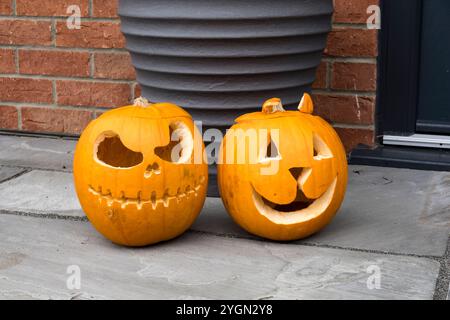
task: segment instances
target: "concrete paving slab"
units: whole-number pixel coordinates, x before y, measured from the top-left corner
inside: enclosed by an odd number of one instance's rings
[[[45,171],[35,170],[24,174],[15,179],[0,184],[0,211],[15,212],[48,216],[81,217],[85,217],[83,213],[76,197],[71,173],[51,171]]]
[[[56,220],[8,215],[0,215],[0,299],[102,299],[106,298],[123,299],[362,299],[432,299],[440,264],[432,259],[401,256],[396,256],[287,244],[279,244],[242,239],[234,239],[194,233],[190,232],[173,241],[147,248],[131,249],[115,246],[97,234],[88,222]],[[67,288],[67,283],[76,285],[75,277],[79,269],[81,290]]]
[[[23,168],[10,167],[0,166],[0,183],[12,178],[12,177],[16,176],[25,171]]]
[[[303,241],[307,243],[396,253],[433,256],[444,256],[450,228],[450,173],[387,168],[356,166],[350,166],[349,183],[346,199],[339,213],[330,225],[317,235]],[[204,211],[193,227],[196,230],[221,234],[249,237],[247,233],[239,228],[231,221],[219,199],[208,199]]]
[[[425,205],[421,217],[422,222],[427,224],[438,225],[450,228],[450,174],[439,174],[434,177],[430,185],[430,189],[425,201]]]
[[[12,166],[59,170],[72,170],[73,155],[76,141],[57,138],[46,138],[24,137],[0,135],[0,164]]]
[[[203,232],[212,233],[217,235],[221,235],[234,236],[246,238],[256,238],[249,234],[237,225],[228,214],[220,198],[206,198],[205,203],[200,215],[194,223],[192,229]]]
[[[345,203],[340,213],[332,224],[321,233],[309,239],[309,243],[328,244],[346,247],[410,254],[436,256],[445,256],[450,226],[442,223],[445,218],[443,214],[433,210],[440,210],[448,200],[448,197],[436,197],[433,193],[438,183],[440,191],[450,195],[450,172],[432,172],[390,168],[360,167],[353,167],[350,172],[352,181],[349,187],[349,192]],[[430,199],[434,200],[434,205],[430,206]]]

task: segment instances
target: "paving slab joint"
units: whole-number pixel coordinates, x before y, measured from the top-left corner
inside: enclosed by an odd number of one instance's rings
[[[443,257],[439,259],[440,265],[440,269],[437,281],[434,295],[433,300],[445,300],[450,299],[450,290],[449,292],[450,286],[450,236],[447,245],[446,253]]]
[[[50,213],[50,214],[35,213],[22,211],[16,211],[4,210],[0,209],[0,215],[7,215],[16,216],[29,217],[42,219],[63,220],[73,221],[84,222],[89,222],[88,218],[84,216],[84,217],[73,216],[54,214]]]
[[[19,168],[23,171],[21,171],[14,175],[8,177],[2,180],[0,180],[0,184],[4,183],[11,180],[15,179],[23,175],[32,171],[32,169],[30,168],[24,168],[16,167],[14,168]]]

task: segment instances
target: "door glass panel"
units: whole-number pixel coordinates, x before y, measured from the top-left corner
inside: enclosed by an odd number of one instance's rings
[[[425,0],[423,3],[423,12],[421,54],[418,113],[417,122],[417,131],[423,133],[446,134],[450,134],[450,0]]]

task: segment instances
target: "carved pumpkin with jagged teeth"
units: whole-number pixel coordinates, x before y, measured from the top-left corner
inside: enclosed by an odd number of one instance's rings
[[[261,112],[244,115],[236,120],[236,124],[230,129],[222,142],[219,158],[222,163],[218,165],[218,182],[221,196],[226,209],[237,223],[249,232],[262,237],[282,241],[295,240],[307,237],[320,230],[331,221],[338,210],[344,198],[347,182],[347,163],[346,156],[342,143],[333,128],[321,118],[313,115],[313,104],[309,95],[305,94],[299,106],[299,111],[284,111],[279,98],[266,101]],[[252,155],[257,148],[257,154],[251,162]]]
[[[74,162],[74,175],[77,194],[84,211],[96,229],[106,237],[117,244],[132,246],[143,246],[174,238],[189,228],[200,212],[206,196],[207,184],[207,165],[203,160],[202,154],[204,147],[201,137],[189,114],[177,106],[168,103],[150,104],[145,99],[138,99],[133,106],[122,107],[105,113],[90,123],[83,133],[77,145]],[[198,155],[193,151],[197,148]]]

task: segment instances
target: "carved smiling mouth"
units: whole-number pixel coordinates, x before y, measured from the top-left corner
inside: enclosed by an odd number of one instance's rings
[[[287,205],[278,205],[266,199],[256,192],[256,191],[252,186],[252,191],[253,201],[259,213],[263,215],[275,223],[280,224],[292,224],[304,222],[314,218],[322,214],[328,207],[331,204],[337,183],[337,176],[329,187],[321,197],[315,200],[305,199],[300,195],[295,201]]]
[[[169,207],[172,201],[179,203],[192,197],[198,197],[198,192],[204,184],[205,178],[203,177],[200,183],[196,183],[194,187],[188,185],[183,189],[179,188],[176,192],[171,193],[167,188],[162,196],[158,197],[157,192],[153,191],[151,194],[150,199],[145,199],[141,197],[141,191],[136,198],[126,197],[124,192],[122,190],[120,198],[113,197],[111,191],[107,189],[104,193],[102,186],[97,189],[90,185],[88,189],[90,193],[98,197],[99,201],[105,201],[109,207],[113,207],[114,203],[119,203],[122,209],[124,209],[130,205],[135,205],[139,211],[146,205],[150,204],[154,211],[159,205],[163,205],[165,207]]]

